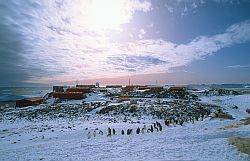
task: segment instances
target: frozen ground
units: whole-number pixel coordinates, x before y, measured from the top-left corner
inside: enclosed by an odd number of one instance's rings
[[[161,122],[163,126],[163,131],[159,132],[140,134],[138,135],[133,132],[132,136],[125,135],[121,135],[121,130],[131,128],[134,130],[138,127],[147,126],[156,121],[150,119],[138,120],[134,120],[135,123],[110,123],[108,120],[102,121],[95,116],[91,116],[87,119],[70,120],[64,119],[45,121],[37,121],[39,122],[21,120],[17,122],[11,123],[8,120],[0,122],[0,160],[115,160],[113,161],[121,160],[176,160],[227,160],[231,161],[250,160],[249,156],[238,151],[235,147],[228,144],[227,138],[234,136],[245,137],[250,137],[250,125],[224,130],[217,129],[224,126],[238,123],[243,118],[250,116],[243,110],[250,107],[250,95],[243,95],[241,96],[207,97],[203,97],[202,101],[221,105],[231,114],[237,119],[233,120],[220,120],[207,118],[203,121],[193,123],[187,123],[183,126],[173,126],[167,127]],[[98,135],[89,139],[86,137],[89,130],[92,134],[96,128],[103,131],[104,135]],[[110,137],[106,136],[108,127],[115,128],[117,134]],[[231,109],[232,105],[237,105],[240,109]]]

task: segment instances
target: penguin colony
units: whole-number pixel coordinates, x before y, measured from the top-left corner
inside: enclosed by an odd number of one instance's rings
[[[166,127],[167,126],[174,125],[178,125],[183,126],[184,123],[192,122],[193,123],[196,121],[203,121],[204,118],[211,114],[210,110],[200,110],[200,111],[193,113],[190,115],[182,116],[176,117],[178,116],[172,116],[167,118],[163,121]],[[134,133],[138,135],[138,134],[151,133],[155,132],[159,132],[163,130],[162,124],[157,121],[152,124],[148,126],[144,125],[143,127],[139,127],[136,129],[128,129],[124,130],[123,128],[120,132],[118,132],[113,128],[108,128],[107,134],[108,138],[109,136],[121,134],[122,135],[131,135]],[[103,131],[96,128],[91,135],[91,132],[89,131],[87,135],[88,139],[92,138],[91,137],[91,136],[95,137],[98,135],[104,135]]]

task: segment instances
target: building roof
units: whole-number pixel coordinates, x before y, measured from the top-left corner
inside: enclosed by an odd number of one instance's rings
[[[31,98],[27,98],[23,100],[33,101],[32,102],[43,100],[43,98],[41,97],[33,97]]]

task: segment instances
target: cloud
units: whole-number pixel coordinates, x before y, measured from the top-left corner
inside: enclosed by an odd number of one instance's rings
[[[140,29],[139,32],[138,37],[141,39],[143,39],[145,34],[146,34],[146,30],[142,29]]]
[[[182,16],[185,16],[190,14],[195,13],[196,10],[201,7],[209,3],[214,3],[218,5],[223,4],[238,4],[241,2],[237,0],[177,0],[175,1],[166,1],[164,6],[165,6],[169,13],[173,14],[178,14]]]
[[[25,35],[19,30],[23,29],[23,26],[15,22],[15,20],[11,19],[10,18],[8,14],[10,11],[15,9],[15,3],[13,3],[5,1],[1,1],[0,4],[0,58],[0,72],[1,76],[0,81],[0,85],[15,85],[20,84],[21,81],[28,79],[30,79],[31,76],[25,67],[21,65],[27,63],[23,59],[23,54],[24,56],[27,52],[25,44],[21,41],[19,40],[25,39]],[[20,15],[20,18],[23,18],[23,15]],[[26,22],[21,22],[24,23],[28,23]]]
[[[87,71],[84,69],[95,69],[91,66],[97,65],[99,60],[92,64],[89,60],[95,55],[108,51],[106,34],[115,30],[120,31],[122,25],[130,22],[135,12],[147,12],[152,10],[151,2],[141,0],[123,0],[119,1],[113,0],[106,0],[102,6],[102,1],[98,1],[80,0],[73,1],[69,0],[41,1],[36,1],[28,0],[24,2],[12,0],[0,2],[0,52],[1,56],[0,63],[0,67],[1,77],[0,84],[14,82],[20,82],[24,81],[31,82],[36,82],[43,81],[49,82],[60,81],[62,77],[72,79],[72,75],[78,75],[83,78],[82,75],[90,75],[91,71]],[[99,22],[92,21],[99,17]],[[99,14],[105,19],[100,19]],[[90,9],[97,12],[89,12]]]
[[[147,32],[143,29],[141,29],[139,30],[140,34],[145,35],[146,33]]]
[[[145,74],[154,73],[158,73],[162,72],[171,71],[172,68],[176,67],[185,66],[191,63],[196,60],[205,59],[206,57],[216,53],[218,51],[223,48],[229,47],[235,44],[244,43],[250,41],[250,21],[248,20],[230,26],[226,29],[224,33],[214,35],[210,36],[200,36],[196,38],[190,42],[186,44],[177,44],[160,39],[140,40],[128,43],[121,44],[117,44],[119,53],[123,53],[127,56],[132,56],[141,55],[142,52],[146,55],[150,55],[158,59],[168,63],[157,64],[153,66],[151,65],[146,66],[145,64],[143,68],[136,69],[137,73]],[[123,66],[118,64],[112,64],[118,66]],[[116,54],[112,55],[115,56]]]
[[[14,1],[0,1],[0,23],[1,27],[0,36],[0,49],[6,51],[1,53],[1,65],[0,72],[7,73],[12,70],[16,77],[16,81],[37,82],[41,83],[62,82],[76,80],[109,77],[127,76],[129,74],[144,74],[169,72],[173,68],[187,65],[196,60],[204,59],[223,48],[229,47],[235,44],[244,43],[250,41],[250,21],[248,20],[230,26],[222,33],[211,35],[200,36],[185,44],[178,44],[162,39],[143,39],[135,40],[132,35],[131,41],[113,42],[111,35],[115,32],[122,34],[123,25],[128,23],[133,19],[133,15],[137,12],[144,12],[145,14],[153,9],[150,2],[135,0],[116,1],[118,9],[120,5],[125,6],[122,11],[110,8],[121,15],[120,20],[114,15],[113,20],[108,23],[101,20],[95,24],[90,18],[93,16],[98,16],[105,13],[109,7],[109,3],[105,4],[105,8],[101,8],[102,13],[87,13],[88,6],[91,1],[84,1],[80,0],[72,1],[68,0],[60,1],[36,1],[28,0],[24,2]],[[147,32],[143,29],[139,32],[143,36]],[[103,26],[95,25],[103,23]],[[8,76],[8,81],[12,78]]]
[[[153,28],[154,26],[154,24],[152,23],[148,25],[149,28]]]
[[[248,65],[235,65],[227,66],[224,68],[249,68],[250,66],[250,64],[246,64]]]
[[[150,66],[154,66],[167,63],[166,61],[161,60],[158,58],[153,57],[148,55],[142,55],[144,54],[136,56],[131,55],[127,56],[128,55],[121,55],[111,56],[107,58],[107,64],[111,64],[113,65],[115,69],[119,70],[128,71],[134,71],[134,72],[142,70],[145,68],[149,68]]]

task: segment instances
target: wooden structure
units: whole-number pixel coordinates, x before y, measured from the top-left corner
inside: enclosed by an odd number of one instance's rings
[[[53,86],[53,92],[64,92],[64,86]]]
[[[119,97],[119,102],[125,101],[129,101],[130,99],[127,97],[121,96],[123,97]]]
[[[65,91],[68,92],[77,92],[86,93],[90,93],[91,91],[89,87],[82,87],[74,88],[76,87],[72,88],[69,88]]]
[[[35,97],[31,98],[28,98],[20,100],[17,100],[16,103],[16,107],[24,107],[29,106],[42,104],[44,101],[45,100],[41,97]]]
[[[140,85],[128,85],[130,86],[123,87],[122,90],[124,92],[128,92],[136,90],[142,90],[149,89],[149,87]]]
[[[95,88],[97,86],[93,85],[76,85],[76,87],[81,88]]]
[[[135,90],[135,86],[127,86],[122,88],[122,92],[129,92]]]
[[[164,90],[165,89],[161,86],[149,86],[137,85],[133,85],[131,86],[127,86],[122,88],[123,93],[124,92],[128,92],[136,90],[147,90],[149,92],[154,93],[158,93]]]
[[[180,96],[185,96],[187,91],[187,88],[185,87],[177,86],[173,86],[175,87],[170,87],[169,90],[170,93],[173,94]]]
[[[106,88],[122,88],[122,85],[106,85]]]
[[[158,93],[164,90],[163,86],[148,86],[150,92],[153,93]]]
[[[84,96],[82,92],[54,92],[53,94],[53,98],[66,99],[75,99],[76,100],[85,98],[84,97]]]
[[[178,94],[185,94],[186,92],[186,87],[176,86],[172,87],[170,87],[169,90],[171,93]]]

